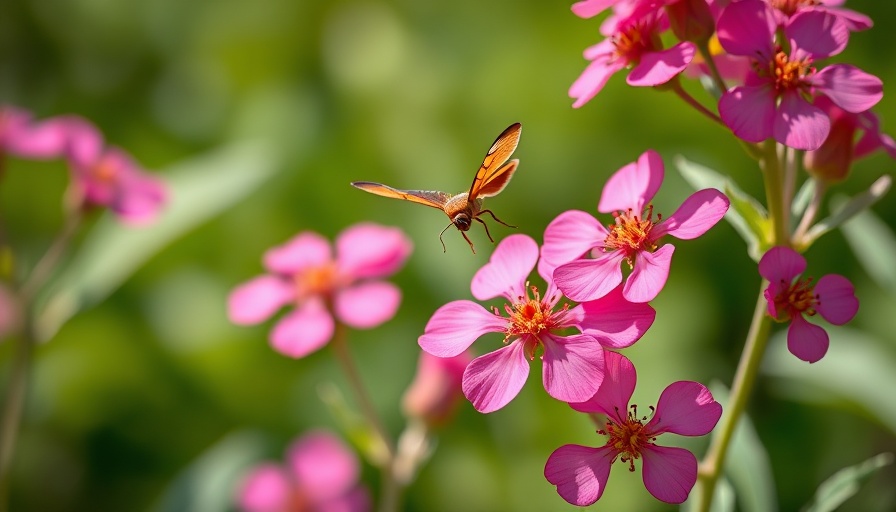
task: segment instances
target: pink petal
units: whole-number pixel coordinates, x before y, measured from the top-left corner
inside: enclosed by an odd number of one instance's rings
[[[286,508],[293,490],[293,484],[290,478],[282,467],[273,463],[265,463],[253,469],[243,480],[237,498],[240,508],[247,512],[280,512]]]
[[[370,493],[366,488],[359,486],[340,496],[323,503],[316,504],[314,508],[315,512],[368,512],[373,509]]]
[[[775,117],[773,131],[775,140],[795,149],[814,150],[821,146],[830,133],[831,119],[820,109],[809,103],[796,91],[788,91],[783,94]]]
[[[251,325],[259,323],[267,319],[283,306],[293,300],[295,292],[293,287],[287,282],[276,276],[265,275],[253,279],[235,288],[228,297],[228,315],[231,322],[240,325]]]
[[[829,339],[826,331],[822,328],[807,322],[801,315],[797,315],[792,318],[790,326],[787,333],[787,343],[789,351],[801,360],[811,363],[817,362],[826,354],[829,344]]]
[[[325,431],[311,431],[289,447],[287,458],[288,462],[302,490],[307,493],[309,498],[316,503],[324,502],[346,493],[357,484],[360,476],[360,468],[356,456],[340,439]]]
[[[104,141],[102,135],[93,124],[85,119],[74,116],[68,116],[59,119],[66,125],[65,128],[68,134],[68,151],[71,162],[74,167],[89,167],[93,165],[100,159],[104,145]]]
[[[299,234],[282,245],[270,249],[265,253],[263,258],[265,268],[272,272],[285,275],[292,275],[303,269],[310,267],[324,266],[332,262],[331,246],[328,240],[317,233],[305,231]]]
[[[700,436],[708,434],[715,427],[722,413],[722,406],[716,402],[708,389],[700,383],[689,381],[679,381],[671,384],[665,388],[660,397],[656,406],[654,415],[646,427],[652,436],[668,432],[686,436]]]
[[[336,239],[337,265],[342,273],[357,279],[366,278],[386,277],[398,271],[405,263],[412,250],[412,243],[400,228],[382,226],[374,223],[360,223],[346,229]]]
[[[693,239],[699,237],[721,220],[729,208],[730,202],[723,193],[715,189],[703,189],[689,196],[681,206],[671,215],[655,226],[650,233],[651,239],[656,240],[667,234],[683,240]]]
[[[612,75],[625,67],[626,63],[621,59],[611,60],[612,42],[606,39],[601,45],[605,45],[600,49],[606,50],[607,55],[592,61],[583,72],[571,86],[568,92],[569,97],[576,100],[573,104],[573,108],[579,108],[595,97],[600,92]]]
[[[806,268],[806,259],[790,247],[776,246],[768,250],[761,258],[758,267],[760,275],[773,284],[782,282],[791,283],[793,279],[804,272]]]
[[[759,86],[741,86],[735,87],[724,93],[720,99],[718,107],[720,115],[725,124],[733,131],[736,136],[748,142],[762,142],[773,135],[776,112],[776,101],[774,89],[765,83]],[[746,3],[742,1],[732,5]]]
[[[657,296],[664,286],[669,274],[674,247],[670,244],[666,244],[653,253],[642,251],[637,253],[632,272],[626,281],[623,288],[623,297],[632,302],[649,302]]]
[[[529,365],[523,344],[517,341],[494,351],[486,354],[471,361],[464,372],[462,387],[464,394],[473,405],[476,410],[482,413],[490,413],[503,407],[517,395],[524,385],[529,373]]]
[[[583,402],[592,397],[597,391],[604,377],[604,356],[602,346],[593,338],[586,335],[573,335],[566,337],[549,335],[544,338],[543,371],[543,382],[545,389],[552,397],[565,402]]]
[[[390,282],[374,281],[358,284],[338,291],[334,299],[334,308],[337,318],[352,327],[364,329],[375,327],[391,319],[397,312],[401,299],[401,292],[399,288]]]
[[[621,261],[624,255],[619,251],[613,251],[602,255],[598,258],[578,260],[559,266],[554,273],[554,281],[560,290],[570,299],[578,302],[582,302],[599,299],[611,291],[622,282]]]
[[[628,405],[635,388],[637,377],[634,366],[628,358],[616,352],[606,350],[604,354],[605,369],[603,381],[597,393],[585,402],[569,403],[574,410],[589,413],[595,412],[604,414],[621,424],[626,423]]]
[[[544,244],[541,250],[542,258],[548,261],[551,265],[558,266],[576,260],[593,248],[602,246],[608,234],[606,228],[590,214],[577,210],[570,210],[562,213],[552,220],[545,230],[544,237]]]
[[[110,206],[113,211],[126,223],[132,225],[144,225],[155,221],[168,199],[168,189],[162,181],[140,169],[130,156],[117,148],[112,148],[107,153],[107,157],[118,166],[121,176],[119,193]]]
[[[655,320],[656,312],[651,306],[645,303],[634,303],[625,299],[622,294],[622,287],[618,286],[603,297],[594,301],[585,302],[580,305],[584,312],[578,326],[583,333],[593,337],[604,346],[610,348],[622,348],[630,346],[638,340],[647,330]]]
[[[685,501],[696,482],[697,474],[697,459],[688,449],[651,445],[642,450],[643,462],[642,476],[646,488],[657,499],[667,503],[678,504]]]
[[[646,205],[655,195],[659,189],[664,179],[664,165],[659,154],[653,150],[647,150],[639,156],[638,161],[626,165],[615,172],[608,180],[602,192],[600,201],[598,205],[598,212],[607,213],[631,209],[636,213],[640,214]]]
[[[585,19],[593,17],[616,4],[620,0],[582,0],[572,5],[571,9],[573,13],[580,17]]]
[[[795,50],[792,56],[796,59],[800,59],[808,55],[815,59],[822,59],[841,53],[846,46],[849,38],[849,32],[846,23],[833,14],[823,10],[810,9],[801,11],[791,17],[785,28],[785,34],[791,44],[791,48]]]
[[[294,358],[301,358],[323,347],[332,337],[335,327],[333,318],[321,300],[315,297],[282,318],[274,327],[270,336],[270,342],[274,349],[284,355]]]
[[[814,290],[820,299],[815,308],[824,319],[835,325],[842,325],[850,321],[858,311],[859,302],[854,293],[854,287],[848,279],[840,275],[830,274],[820,278],[815,286]]]
[[[499,296],[503,296],[512,302],[516,302],[519,297],[526,295],[525,284],[538,259],[539,251],[537,243],[527,235],[515,234],[507,237],[500,242],[492,254],[488,263],[483,266],[474,276],[471,283],[471,291],[474,297],[480,300],[487,300]]]
[[[848,9],[838,8],[830,8],[823,6],[816,6],[815,9],[827,11],[839,17],[846,25],[850,31],[862,31],[871,28],[873,25],[873,21],[866,15]],[[822,2],[831,5],[833,5],[829,2]]]
[[[877,77],[848,64],[834,64],[826,67],[812,77],[811,82],[837,105],[849,112],[858,113],[869,109],[878,103],[883,96],[882,81]]]
[[[30,114],[24,111],[10,112],[9,107],[0,109],[0,126],[4,131],[0,136],[4,151],[19,157],[37,159],[48,159],[63,156],[68,142],[68,124],[64,118],[52,118],[42,122],[32,123]],[[9,132],[6,128],[12,128]]]
[[[545,477],[549,482],[557,487],[558,494],[569,503],[581,507],[588,506],[596,502],[601,496],[606,486],[612,462],[617,453],[608,447],[593,448],[577,445],[567,444],[556,449],[549,457],[546,463],[544,473]]]
[[[486,333],[495,332],[503,332],[509,323],[507,319],[486,310],[481,306],[471,301],[462,300],[451,302],[440,307],[433,315],[427,324],[423,335],[419,336],[418,343],[422,349],[431,354],[440,357],[450,357],[457,356],[465,350],[477,339]]]
[[[626,82],[632,86],[650,87],[667,83],[687,68],[696,53],[696,46],[690,42],[681,42],[670,48],[660,51],[644,53],[640,61],[632,70],[627,77]]]
[[[724,49],[730,54],[747,56],[755,58],[759,55],[763,58],[773,56],[776,23],[770,9],[764,2],[757,0],[747,0],[731,3],[724,10],[717,21],[717,33],[719,41]]]

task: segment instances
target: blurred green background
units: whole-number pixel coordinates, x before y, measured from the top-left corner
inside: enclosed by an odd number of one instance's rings
[[[565,91],[585,66],[581,51],[599,40],[597,20],[580,20],[564,2],[366,0],[321,2],[278,0],[13,0],[0,3],[0,101],[32,109],[40,118],[73,112],[95,121],[111,143],[125,148],[163,178],[199,159],[205,170],[197,197],[229,204],[222,213],[185,231],[156,253],[135,245],[126,258],[147,262],[105,300],[70,319],[51,341],[39,347],[15,464],[12,511],[229,510],[240,473],[262,458],[279,460],[290,439],[311,427],[338,427],[318,396],[319,384],[331,381],[352,399],[328,349],[296,362],[273,352],[266,341],[271,322],[249,329],[228,324],[225,297],[233,287],[261,273],[261,254],[305,229],[331,236],[365,219],[404,228],[416,245],[408,264],[395,278],[405,298],[397,317],[378,329],[351,333],[350,345],[391,432],[402,429],[399,398],[413,376],[420,349],[415,342],[433,311],[446,301],[470,298],[469,280],[492,252],[482,229],[472,228],[475,256],[454,229],[445,233],[446,255],[437,239],[446,217],[421,207],[367,195],[347,185],[351,180],[376,180],[399,187],[464,191],[490,143],[511,122],[523,123],[519,171],[507,190],[487,203],[500,217],[540,241],[545,225],[567,208],[593,212],[607,175],[654,147],[667,163],[666,183],[654,203],[667,216],[691,191],[671,165],[676,154],[731,175],[751,194],[763,193],[758,171],[730,134],[699,116],[670,94],[628,87],[620,74],[589,105],[574,111]],[[777,338],[750,410],[760,442],[766,446],[780,510],[795,510],[808,501],[818,484],[837,470],[883,451],[896,451],[894,312],[896,289],[864,269],[839,231],[822,238],[808,253],[810,275],[842,273],[855,282],[862,309],[848,327],[836,331],[828,357],[812,367],[796,361]],[[542,474],[546,456],[563,443],[600,444],[590,423],[544,393],[536,364],[525,389],[507,408],[482,416],[464,401],[455,423],[440,433],[437,451],[406,496],[406,510],[569,510]],[[672,380],[730,383],[752,312],[760,277],[731,226],[723,222],[700,239],[678,243],[670,281],[654,304],[659,316],[650,332],[628,351],[641,377],[634,401],[646,408]],[[61,225],[61,198],[68,179],[64,163],[8,160],[0,187],[0,218],[20,264],[34,263]],[[846,51],[834,60],[853,63],[890,84],[896,82],[896,3],[856,0],[848,5],[874,18],[874,29],[853,35]],[[598,510],[670,510],[645,492],[640,478],[617,463]],[[884,511],[896,508],[893,467],[881,471],[844,510]],[[896,165],[882,154],[861,161],[836,193],[855,195]],[[234,203],[215,187],[247,172],[246,198]],[[887,132],[896,134],[896,99],[887,94],[876,109]],[[890,195],[873,209],[891,229],[896,223],[896,204]],[[880,239],[858,236],[861,253],[881,254]],[[5,386],[12,350],[0,345],[0,377]],[[707,440],[660,439],[689,446],[701,456]],[[517,231],[490,223],[496,240]],[[364,477],[375,490],[376,472],[365,464]],[[498,335],[478,342],[480,349],[498,346]],[[749,446],[745,450],[761,461],[762,453]],[[891,252],[882,260],[896,268]]]

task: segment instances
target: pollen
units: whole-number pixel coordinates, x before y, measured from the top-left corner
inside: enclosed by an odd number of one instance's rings
[[[631,265],[633,256],[639,251],[645,250],[652,252],[656,250],[657,246],[650,238],[650,232],[655,224],[661,220],[661,215],[657,216],[656,223],[653,219],[653,206],[649,205],[645,216],[640,216],[630,209],[624,212],[614,212],[615,223],[608,226],[610,232],[604,242],[605,250],[619,250],[623,252]]]
[[[337,284],[338,274],[334,263],[329,263],[321,265],[309,267],[300,272],[295,275],[294,280],[298,293],[299,297],[315,295],[328,295],[339,286]]]
[[[599,434],[607,435],[608,439],[606,445],[616,451],[621,462],[628,463],[630,472],[635,470],[634,461],[641,457],[641,453],[645,446],[652,444],[655,438],[648,433],[645,428],[646,417],[638,417],[636,405],[631,405],[625,419],[621,424],[609,419],[604,429],[598,430]]]
[[[506,304],[504,310],[508,315],[508,324],[505,330],[505,343],[509,342],[511,338],[520,337],[527,343],[526,351],[531,360],[535,358],[541,345],[539,335],[548,332],[559,327],[559,314],[568,310],[569,304],[564,304],[560,311],[555,311],[551,298],[542,299],[537,288],[526,283],[527,288],[526,295],[520,295],[512,305]],[[496,308],[494,313],[499,314]]]
[[[773,0],[769,3],[775,8],[787,15],[791,16],[797,12],[800,7],[811,7],[822,3],[817,0]]]
[[[653,49],[653,44],[650,38],[650,28],[644,23],[635,23],[612,37],[616,55],[626,61],[632,63],[640,62],[642,55]]]
[[[812,61],[809,57],[802,60],[791,60],[784,52],[779,49],[776,53],[773,60],[769,66],[769,76],[774,82],[774,87],[779,93],[787,90],[798,89],[806,87],[805,77],[814,73],[815,69],[812,65]]]
[[[786,282],[782,282],[782,290],[775,298],[775,306],[778,312],[787,312],[788,316],[792,317],[801,314],[813,317],[816,313],[816,306],[820,303],[820,298],[814,291],[814,285],[812,277],[799,280],[788,286]]]
[[[116,180],[118,173],[118,167],[107,157],[102,157],[90,170],[91,176],[98,181],[105,183],[112,183]]]

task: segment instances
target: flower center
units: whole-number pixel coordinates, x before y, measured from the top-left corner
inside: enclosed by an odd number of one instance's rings
[[[615,48],[615,55],[629,63],[636,63],[640,61],[642,55],[654,49],[654,45],[651,39],[651,31],[654,24],[646,21],[639,21],[621,29],[620,31],[613,35],[611,39]]]
[[[817,5],[821,2],[817,0],[773,0],[770,2],[772,6],[788,16],[792,16],[794,14],[802,7],[809,7]]]
[[[646,216],[640,216],[630,209],[624,212],[613,212],[615,223],[608,226],[610,232],[604,242],[604,251],[613,250],[622,250],[631,267],[634,255],[639,251],[646,250],[652,252],[656,250],[657,246],[654,241],[650,239],[649,234],[654,225],[661,220],[662,216],[658,214],[655,223],[653,219],[653,205],[647,207]]]
[[[111,159],[107,157],[102,157],[90,170],[91,176],[96,180],[102,183],[111,184],[115,182],[118,174],[118,168]]]
[[[298,293],[298,297],[303,297],[315,295],[330,295],[337,287],[337,271],[334,263],[327,263],[319,266],[311,267],[305,269],[294,276],[294,280]]]
[[[651,436],[644,428],[644,424],[648,418],[644,417],[638,418],[636,405],[631,405],[624,423],[617,423],[612,419],[608,419],[605,428],[596,432],[609,437],[605,445],[617,451],[617,456],[621,462],[628,463],[630,472],[635,470],[634,461],[640,458],[643,447],[653,443],[655,436]],[[654,408],[650,407],[653,413]]]
[[[551,298],[542,299],[537,288],[526,283],[527,288],[526,295],[517,297],[517,301],[512,305],[505,304],[504,308],[509,317],[509,322],[505,330],[505,343],[509,342],[511,338],[520,337],[527,343],[526,352],[532,360],[537,356],[536,352],[541,346],[539,335],[557,328],[559,323],[558,319],[559,313],[564,312],[570,307],[566,303],[559,312],[554,312]],[[494,309],[495,314],[501,314],[496,307]]]
[[[801,314],[812,316],[816,314],[815,306],[819,303],[819,297],[814,291],[814,284],[811,277],[802,280],[798,280],[789,286],[787,286],[786,282],[782,282],[782,291],[774,298],[776,310],[780,313],[786,311],[788,316],[791,317]]]
[[[773,60],[769,65],[769,76],[774,82],[775,90],[779,93],[788,90],[797,89],[807,87],[804,78],[808,75],[814,73],[815,69],[812,65],[812,59],[808,57],[802,60],[796,61],[791,60],[784,52],[779,49],[776,53]]]

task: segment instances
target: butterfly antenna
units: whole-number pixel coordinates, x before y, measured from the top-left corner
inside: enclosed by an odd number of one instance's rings
[[[443,235],[445,231],[449,228],[455,224],[451,223],[449,225],[440,232],[439,238],[441,243],[443,247],[443,253],[447,253],[447,249],[443,240]]]
[[[486,210],[482,210],[478,213],[481,214],[488,213],[493,219],[499,223],[508,227],[514,228],[514,229],[518,227],[518,226],[508,224],[505,222],[497,218],[491,210],[485,209]]]

